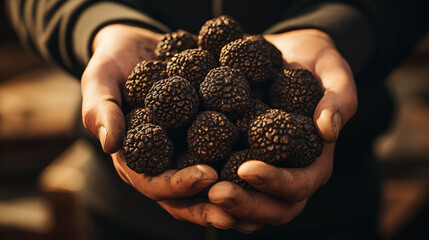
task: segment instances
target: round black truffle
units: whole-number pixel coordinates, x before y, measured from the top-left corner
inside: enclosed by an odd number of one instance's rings
[[[283,57],[281,51],[275,46],[264,38],[263,35],[251,35],[246,37],[254,40],[260,42],[261,49],[266,56],[270,58],[272,63],[273,68],[278,72],[282,69],[283,65]]]
[[[264,53],[263,49],[263,44],[259,41],[254,40],[251,38],[247,38],[245,39],[238,39],[231,42],[224,46],[221,51],[219,60],[220,66],[227,66],[241,70],[245,75],[249,81],[253,83],[258,84],[265,82],[272,78],[273,71],[273,67],[271,59],[268,55]]]
[[[287,113],[278,109],[270,109],[263,114],[257,117],[250,127],[248,134],[248,139],[252,152],[257,159],[273,164],[278,164],[283,163],[287,166],[292,167],[304,167],[310,165],[322,152],[322,141],[313,123],[312,118],[297,114],[291,113]]]
[[[144,123],[149,123],[156,124],[156,123],[148,113],[148,111],[144,108],[135,108],[127,114],[125,115],[126,127],[127,130],[134,128]]]
[[[290,113],[296,113],[307,116],[312,118],[316,107],[320,100],[323,96],[324,92],[317,79],[313,76],[311,72],[305,69],[286,69],[279,73],[270,87],[269,92],[270,103],[274,108],[278,108]]]
[[[144,100],[147,94],[154,83],[160,80],[168,77],[166,70],[166,64],[160,61],[148,60],[150,61],[143,61],[137,64],[128,77],[124,87],[124,97],[127,103],[133,108],[144,107]]]
[[[175,76],[180,76],[186,79],[193,85],[195,89],[198,89],[200,84],[204,79],[208,72],[213,68],[217,67],[217,62],[211,53],[206,50],[196,49],[188,49],[174,55],[167,64],[167,72],[170,77]]]
[[[163,128],[157,125],[149,123],[144,123],[128,131],[124,139],[122,149],[127,166],[134,171],[138,173],[145,173],[151,175],[157,175],[170,168],[171,162],[171,158],[173,154],[173,146],[171,142]]]
[[[154,84],[145,98],[145,105],[150,116],[159,124],[169,129],[172,128],[177,128],[183,126],[188,123],[190,123],[197,113],[198,109],[199,101],[197,93],[195,89],[190,82],[179,76],[176,76],[161,80]]]
[[[250,104],[250,86],[245,76],[239,70],[228,67],[220,67],[210,70],[205,79],[201,84],[199,89],[201,98],[206,107],[209,109],[223,113],[232,118],[241,116],[244,112],[248,111]]]
[[[186,31],[181,29],[177,30],[179,31],[164,34],[162,39],[157,45],[154,52],[155,58],[161,60],[166,60],[171,57],[180,52],[187,49],[196,48],[197,46],[197,36]]]
[[[223,181],[229,181],[234,183],[245,189],[250,190],[254,190],[255,188],[251,185],[239,177],[237,173],[238,169],[242,163],[243,163],[249,160],[255,160],[249,148],[244,150],[232,152],[225,164],[223,165],[220,176],[220,180]]]
[[[236,128],[233,124],[224,114],[213,111],[206,111],[198,114],[188,131],[187,140],[189,149],[197,154],[200,159],[208,163],[220,160],[226,158],[229,154],[234,144],[238,137],[238,133]]]
[[[202,49],[208,50],[217,58],[219,58],[220,51],[223,46],[230,42],[243,36],[243,30],[240,24],[236,20],[229,16],[223,15],[216,18],[207,21],[201,28],[199,32],[198,39],[198,46]]]

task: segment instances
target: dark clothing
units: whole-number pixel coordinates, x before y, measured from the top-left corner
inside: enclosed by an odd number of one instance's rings
[[[327,32],[334,40],[340,52],[351,66],[357,82],[359,101],[358,113],[344,128],[337,143],[333,176],[329,182],[315,193],[302,213],[290,223],[279,227],[267,226],[253,234],[242,234],[235,231],[217,231],[218,239],[274,239],[278,238],[293,239],[370,239],[375,236],[374,226],[379,192],[379,176],[371,148],[373,138],[385,129],[390,118],[392,104],[382,82],[386,74],[404,58],[418,38],[427,31],[429,22],[419,1],[414,2],[355,0],[338,2],[314,0],[289,1],[279,0],[266,0],[262,1],[246,0],[224,1],[219,0],[155,1],[77,1],[56,1],[52,0],[20,1],[8,0],[10,18],[22,41],[31,46],[47,60],[58,64],[79,78],[91,55],[91,43],[96,32],[109,23],[132,23],[161,32],[173,31],[181,28],[197,34],[204,21],[221,14],[231,15],[238,20],[246,33],[275,33],[304,28],[315,28]],[[201,239],[208,230],[197,225],[176,221],[153,201],[144,197],[121,181],[110,162],[94,160],[94,166],[88,168],[89,173],[88,192],[83,196],[88,209],[105,228],[105,238],[112,239],[116,236],[126,239],[123,233],[127,232],[134,236],[145,236],[149,239]]]

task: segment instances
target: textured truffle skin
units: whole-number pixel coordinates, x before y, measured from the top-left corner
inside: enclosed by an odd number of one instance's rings
[[[151,60],[147,61],[143,61],[137,64],[128,77],[124,87],[124,97],[126,101],[131,107],[135,108],[140,107],[144,107],[144,100],[146,96],[153,84],[159,80],[164,79],[168,77],[166,70],[166,64],[160,61]]]
[[[224,114],[213,111],[206,111],[198,114],[198,115],[188,130],[187,140],[189,149],[197,154],[200,159],[208,163],[223,159],[227,157],[231,151],[232,147],[238,136],[237,128],[232,123]]]
[[[291,113],[287,113],[278,109],[270,109],[263,114],[257,117],[250,127],[248,134],[248,139],[252,153],[256,158],[274,165],[282,163],[286,166],[291,167],[305,167],[311,164],[322,152],[322,144],[320,136],[319,136],[311,118],[302,115]]]
[[[286,69],[279,73],[269,89],[269,98],[272,106],[290,113],[296,113],[310,117],[313,117],[314,111],[321,98],[323,97],[324,92],[317,79],[314,77],[310,71],[303,69]]]
[[[229,16],[223,15],[216,18],[207,21],[201,28],[199,32],[198,39],[198,46],[202,49],[208,50],[217,58],[219,57],[220,51],[223,46],[230,42],[243,36],[243,30],[240,24],[236,20]]]
[[[196,49],[188,49],[174,55],[167,64],[167,72],[170,77],[175,76],[180,76],[191,82],[195,89],[198,89],[200,84],[204,79],[208,72],[213,68],[217,67],[217,61],[211,53],[206,50]]]
[[[156,123],[148,113],[147,109],[143,108],[135,108],[126,115],[125,114],[126,128],[128,130],[134,128],[141,124],[145,123],[149,123],[156,124]]]
[[[180,29],[178,31],[164,34],[162,39],[157,45],[154,51],[155,58],[161,60],[166,60],[171,57],[180,52],[187,49],[196,48],[197,46],[197,36],[184,30]]]
[[[201,98],[206,107],[209,109],[223,113],[231,118],[238,117],[248,110],[250,106],[250,86],[245,76],[239,70],[228,67],[219,67],[214,69],[210,70],[205,79],[201,84],[199,90]]]
[[[237,173],[238,169],[242,163],[243,163],[249,160],[254,160],[253,156],[249,148],[244,150],[232,152],[225,164],[223,165],[220,176],[220,180],[223,181],[229,181],[234,183],[245,189],[250,190],[254,190],[255,188],[251,185],[239,177]]]
[[[171,142],[163,128],[157,125],[149,123],[144,123],[128,131],[124,139],[122,149],[127,166],[134,171],[138,173],[145,173],[151,175],[157,175],[170,168],[171,162],[171,158],[173,154],[173,146]]]
[[[235,125],[237,128],[240,134],[245,134],[246,136],[246,141],[247,139],[247,133],[250,125],[257,116],[262,114],[271,108],[265,103],[258,99],[252,97],[250,106],[247,112],[241,117],[236,119],[235,121]]]
[[[265,54],[263,50],[262,43],[251,38],[247,38],[245,39],[238,39],[231,42],[225,45],[221,50],[220,56],[219,60],[220,66],[227,66],[241,70],[245,75],[249,81],[253,83],[258,84],[265,82],[272,78],[273,70],[272,62],[270,57]]]
[[[149,114],[158,124],[167,128],[167,129],[180,127],[192,121],[198,111],[199,99],[196,90],[190,83],[190,82],[179,76],[176,76],[161,80],[154,84],[147,95],[145,101],[145,105],[148,110]]]
[[[176,162],[175,167],[180,170],[190,166],[201,164],[208,164],[199,158],[197,154],[191,151],[186,151],[178,158]]]
[[[251,35],[246,37],[260,42],[261,50],[262,48],[263,53],[267,55],[271,60],[273,67],[276,71],[280,71],[282,69],[283,65],[283,57],[281,51],[276,47],[265,39],[262,35]]]

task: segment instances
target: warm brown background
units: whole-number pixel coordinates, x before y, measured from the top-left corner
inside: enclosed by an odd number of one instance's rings
[[[79,190],[86,181],[79,170],[92,158],[97,157],[87,139],[89,138],[79,122],[80,96],[79,81],[57,69],[48,66],[35,55],[23,50],[5,18],[3,3],[1,4],[0,15],[0,211],[0,240],[37,239],[79,239]],[[374,142],[374,148],[382,164],[384,174],[382,207],[380,211],[379,230],[384,239],[429,239],[429,160],[429,34],[416,48],[413,55],[388,77],[386,83],[395,98],[397,111],[389,130]]]

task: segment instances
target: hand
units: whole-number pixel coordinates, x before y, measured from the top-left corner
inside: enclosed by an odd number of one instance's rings
[[[122,99],[121,88],[132,70],[139,61],[153,59],[153,51],[156,45],[161,39],[160,34],[135,26],[119,24],[113,24],[105,27],[96,34],[93,44],[93,55],[88,64],[81,80],[83,101],[82,114],[84,126],[98,138],[105,152],[112,154],[112,159],[116,170],[122,179],[147,197],[156,201],[175,218],[206,226],[210,224],[222,228],[229,228],[234,224],[235,220],[232,216],[219,207],[206,200],[191,197],[212,184],[217,180],[217,174],[213,168],[203,165],[193,166],[180,171],[170,170],[158,176],[154,177],[136,173],[127,167],[124,158],[120,149],[125,132],[125,120],[121,109]]]
[[[323,140],[323,153],[313,164],[305,168],[278,168],[257,160],[244,162],[238,170],[238,175],[262,192],[247,191],[230,182],[220,182],[212,186],[209,192],[210,201],[244,222],[237,221],[234,228],[244,232],[253,232],[266,224],[283,225],[295,218],[304,208],[308,200],[317,189],[328,181],[332,173],[335,143],[341,129],[348,120],[355,114],[357,107],[357,99],[356,88],[350,67],[337,50],[333,41],[326,33],[313,29],[306,29],[265,36],[267,40],[277,46],[281,51],[288,68],[304,68],[310,70],[321,83],[325,91],[324,95],[316,108],[313,119],[317,129]]]

